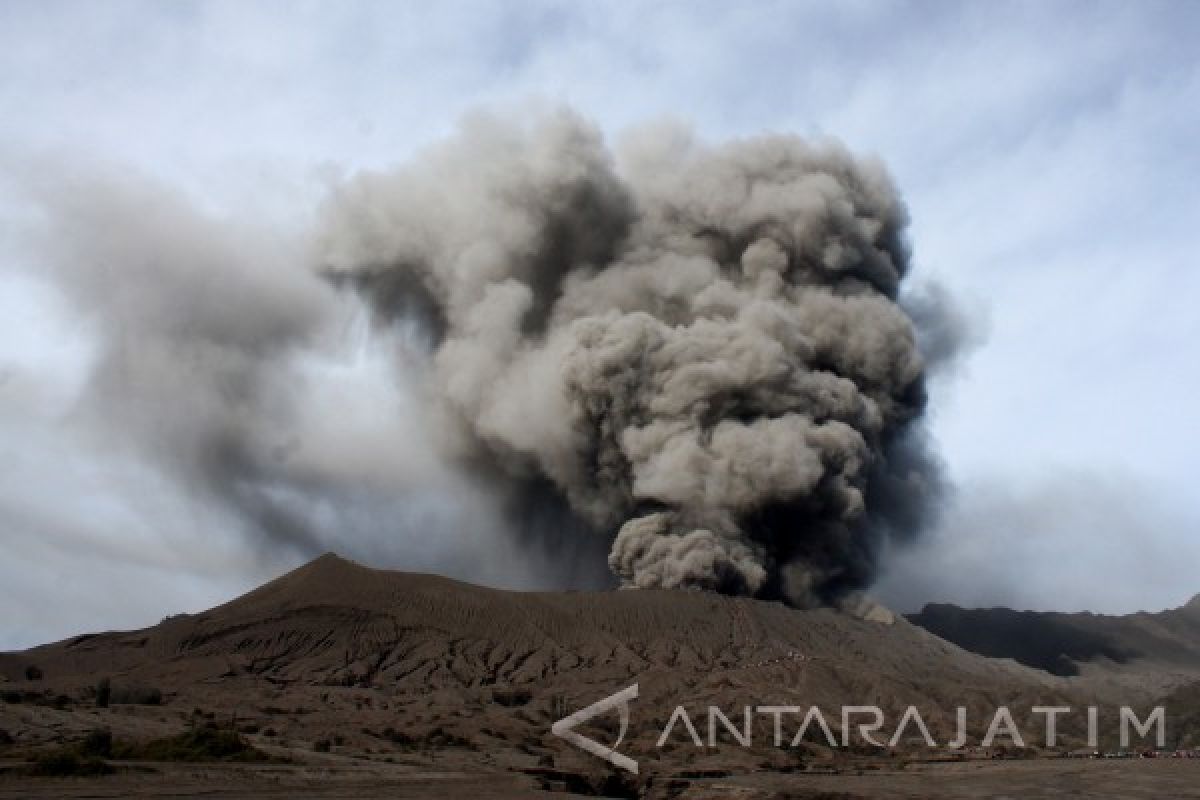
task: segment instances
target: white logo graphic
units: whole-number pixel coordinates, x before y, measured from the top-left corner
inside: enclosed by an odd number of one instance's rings
[[[588,706],[554,723],[551,729],[554,734],[563,738],[580,748],[604,759],[616,766],[634,774],[638,774],[638,763],[632,759],[616,752],[628,729],[629,717],[629,702],[638,697],[638,684],[635,684]],[[611,708],[617,708],[620,716],[620,730],[616,741],[610,748],[575,731],[576,727]]]

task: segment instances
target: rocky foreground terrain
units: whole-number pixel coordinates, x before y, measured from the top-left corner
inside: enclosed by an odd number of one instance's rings
[[[1026,713],[1035,705],[1102,708],[1102,749],[1115,749],[1116,707],[1166,705],[1169,750],[1200,744],[1200,602],[1160,615],[1068,621],[1042,615],[1028,625],[1038,643],[1031,648],[1008,619],[962,617],[939,606],[909,620],[874,613],[865,619],[831,610],[799,611],[772,603],[689,591],[518,593],[477,587],[434,576],[372,570],[328,554],[223,606],[199,614],[174,616],[146,630],[90,634],[0,657],[0,796],[371,796],[876,797],[1059,796],[1060,789],[1092,796],[1200,797],[1200,759],[1068,760],[1058,756],[1084,744],[1083,715],[1063,718],[1057,747],[1044,747],[1043,719]],[[877,705],[886,712],[885,740],[909,705],[917,707],[939,748],[905,735],[890,747],[829,747],[814,730],[791,747],[799,717],[785,719],[783,745],[775,747],[772,716],[753,714],[748,748],[717,722],[710,747],[708,706],[712,705],[740,727],[744,706],[819,706],[840,738],[842,705]],[[553,721],[637,683],[619,752],[639,762],[636,776],[616,768],[551,733]],[[979,745],[997,704],[1010,706],[1029,747]],[[607,745],[617,740],[621,725],[615,710],[588,721],[578,731]],[[703,747],[678,726],[659,743],[675,707],[685,707]],[[958,706],[968,709],[968,747],[950,751]],[[976,653],[921,628],[939,629]]]

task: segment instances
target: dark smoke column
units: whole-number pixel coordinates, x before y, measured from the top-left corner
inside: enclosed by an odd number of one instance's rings
[[[855,160],[838,145],[778,136],[704,147],[677,129],[643,132],[612,157],[596,130],[565,111],[521,130],[486,117],[471,120],[458,137],[394,173],[361,175],[341,188],[328,210],[321,257],[332,272],[361,289],[381,316],[418,318],[435,342],[423,379],[448,450],[511,481],[550,484],[599,535],[613,536],[609,564],[624,584],[639,587],[692,587],[783,598],[799,606],[832,601],[871,582],[884,539],[915,534],[938,484],[937,471],[917,426],[925,403],[924,367],[913,322],[896,299],[908,262],[905,209],[881,164]]]

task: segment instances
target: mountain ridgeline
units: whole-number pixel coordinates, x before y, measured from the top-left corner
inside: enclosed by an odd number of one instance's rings
[[[966,650],[993,658],[1010,658],[1022,664],[1060,676],[1078,676],[1087,664],[1129,665],[1151,663],[1167,668],[1193,669],[1200,661],[1200,594],[1183,607],[1155,613],[1142,612],[1121,616],[1078,613],[1019,611],[1006,608],[966,609],[947,604],[928,604],[918,613],[907,615],[909,621]]]

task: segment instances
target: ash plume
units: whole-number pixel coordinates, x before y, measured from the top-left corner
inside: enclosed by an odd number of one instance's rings
[[[333,550],[364,561],[509,587],[604,586],[595,573],[609,574],[599,553],[588,559],[566,541],[514,547],[492,484],[470,479],[447,463],[427,437],[412,387],[420,372],[406,353],[420,350],[423,335],[408,323],[371,330],[361,301],[324,281],[311,267],[308,229],[264,221],[252,212],[219,215],[201,208],[177,190],[123,167],[31,159],[28,167],[13,170],[31,215],[19,260],[58,290],[67,320],[86,343],[78,374],[50,385],[23,403],[32,450],[45,448],[47,462],[63,448],[54,503],[34,503],[18,490],[32,482],[0,488],[0,508],[45,538],[109,558],[154,558],[181,570],[234,557],[247,567],[285,564]],[[114,554],[133,528],[141,532],[142,546]],[[14,403],[11,386],[0,400]],[[23,382],[38,387],[37,374]]]
[[[34,273],[56,284],[88,340],[86,364],[62,419],[46,417],[41,435],[72,438],[80,489],[104,515],[73,515],[68,504],[36,509],[36,525],[76,541],[115,539],[128,523],[183,532],[180,552],[203,550],[221,533],[263,557],[334,550],[365,561],[514,587],[692,587],[814,604],[862,605],[854,592],[871,584],[889,542],[913,537],[929,525],[942,485],[935,453],[922,426],[927,376],[952,362],[971,327],[938,289],[901,287],[909,265],[905,208],[881,164],[854,158],[837,144],[776,135],[709,146],[671,125],[642,129],[611,149],[593,126],[565,110],[518,125],[477,114],[457,135],[391,172],[368,172],[334,183],[313,227],[204,211],[178,192],[124,170],[43,163],[16,173],[35,221],[26,254]],[[0,496],[0,505],[28,506],[22,499]]]
[[[607,562],[623,586],[692,587],[784,599],[799,606],[835,601],[871,582],[885,541],[915,535],[926,523],[941,484],[936,460],[921,426],[927,369],[914,321],[899,299],[909,261],[906,208],[881,164],[854,158],[838,144],[772,135],[710,147],[674,127],[647,128],[611,153],[597,130],[566,111],[522,127],[477,115],[458,136],[395,171],[364,173],[338,187],[326,207],[319,237],[319,262],[335,284],[355,287],[381,322],[418,320],[431,342],[420,388],[439,447],[460,463],[539,505],[565,503],[572,521],[564,534],[612,540]],[[938,359],[953,351],[954,327],[926,294],[917,314],[931,329]]]

